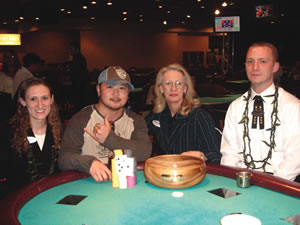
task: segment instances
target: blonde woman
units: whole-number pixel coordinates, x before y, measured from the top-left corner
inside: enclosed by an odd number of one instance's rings
[[[172,64],[160,69],[157,75],[154,89],[156,97],[154,101],[154,105],[153,112],[146,116],[146,119],[149,131],[149,135],[154,137],[160,148],[163,154],[183,154],[198,157],[208,161],[217,163],[220,161],[221,155],[219,149],[219,142],[217,138],[214,121],[208,112],[200,108],[200,99],[195,92],[192,79],[187,70],[178,64]]]

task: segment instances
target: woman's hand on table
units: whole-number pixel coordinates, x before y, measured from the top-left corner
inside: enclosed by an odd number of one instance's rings
[[[188,152],[183,152],[182,155],[192,156],[202,159],[204,161],[208,160],[207,159],[207,158],[202,152],[198,151],[186,151]]]

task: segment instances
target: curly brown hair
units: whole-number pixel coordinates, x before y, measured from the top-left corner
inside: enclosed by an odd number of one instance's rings
[[[27,152],[28,147],[27,134],[27,129],[31,128],[30,117],[27,108],[22,106],[18,99],[20,98],[25,99],[26,93],[29,88],[33,86],[42,85],[46,87],[50,90],[50,94],[52,97],[53,93],[51,88],[46,81],[40,78],[31,78],[23,81],[20,85],[18,89],[17,96],[18,96],[17,101],[17,106],[16,112],[11,119],[10,123],[14,130],[14,134],[12,140],[11,139],[12,147],[20,154],[23,152]],[[60,145],[63,131],[61,122],[59,117],[58,108],[54,102],[51,105],[50,113],[47,118],[47,121],[51,128],[54,138],[56,149],[60,149]]]

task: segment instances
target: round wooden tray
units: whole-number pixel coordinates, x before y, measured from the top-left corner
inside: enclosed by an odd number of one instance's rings
[[[193,186],[202,182],[205,177],[206,173],[206,165],[204,161],[198,158],[192,156],[178,155],[161,155],[150,158],[145,162],[144,171],[145,176],[147,181],[152,184],[160,187],[169,188],[185,188]]]

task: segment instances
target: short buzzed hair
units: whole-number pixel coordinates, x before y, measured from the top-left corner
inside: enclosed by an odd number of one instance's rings
[[[273,58],[274,58],[274,62],[277,62],[278,60],[278,52],[276,47],[272,44],[268,42],[256,42],[252,44],[251,44],[249,48],[248,47],[247,55],[249,50],[249,49],[253,47],[267,47],[271,50]]]

